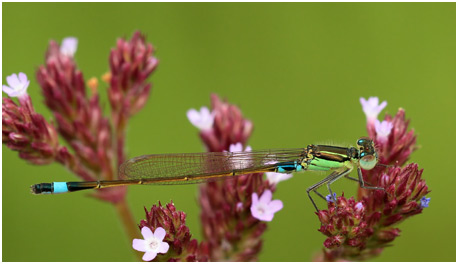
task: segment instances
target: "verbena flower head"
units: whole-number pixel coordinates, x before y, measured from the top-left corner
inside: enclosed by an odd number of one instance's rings
[[[215,114],[213,112],[211,113],[207,107],[201,107],[200,111],[194,110],[196,109],[191,109],[187,112],[187,116],[190,122],[196,127],[200,130],[209,130],[213,126],[214,118]]]
[[[424,197],[429,191],[424,179],[421,178],[423,170],[419,169],[417,164],[412,163],[402,167],[415,147],[416,137],[412,131],[407,130],[408,122],[405,121],[405,112],[401,108],[394,118],[386,114],[384,122],[372,122],[368,120],[367,127],[369,135],[375,142],[378,153],[380,164],[392,164],[396,166],[378,166],[368,171],[363,170],[364,181],[372,186],[384,187],[384,190],[371,190],[359,188],[357,200],[353,198],[347,199],[342,196],[337,198],[337,205],[332,200],[328,200],[328,209],[319,211],[318,216],[321,223],[320,231],[328,237],[324,242],[325,250],[321,260],[329,261],[348,260],[353,261],[366,259],[380,254],[389,242],[393,241],[400,234],[400,230],[393,226],[412,216],[422,212],[423,208],[427,207],[429,200]]]
[[[25,95],[27,95],[27,89],[30,83],[30,82],[27,78],[26,74],[25,74],[21,72],[18,74],[13,74],[9,76],[6,77],[7,82],[9,86],[5,85],[2,86],[3,91],[11,97],[21,97]]]
[[[58,157],[63,158],[60,154],[64,150],[58,143],[58,139],[57,132],[54,127],[45,120],[43,116],[35,112],[30,97],[27,94],[19,99],[20,105],[17,105],[14,101],[9,98],[3,98],[2,113],[2,141],[9,148],[19,152],[20,157],[34,164],[48,164],[54,161]]]
[[[147,227],[143,227],[141,230],[142,236],[143,234],[144,239],[134,239],[132,245],[133,248],[138,251],[145,252],[145,253],[142,259],[145,261],[150,261],[156,258],[158,253],[165,254],[169,249],[169,244],[163,241],[166,234],[165,230],[161,227],[157,228],[154,233]]]
[[[252,199],[251,212],[253,217],[262,221],[272,221],[275,213],[279,211],[283,208],[283,203],[279,200],[272,200],[272,193],[270,190],[266,190],[259,198],[257,193],[252,193]]]
[[[230,177],[225,180],[216,182],[210,182],[201,186],[199,199],[202,209],[201,218],[203,229],[203,236],[210,249],[210,261],[255,261],[262,246],[261,236],[267,227],[266,223],[255,218],[251,215],[252,193],[262,194],[267,190],[275,189],[263,180],[263,173],[256,173],[234,177]],[[200,131],[200,135],[207,149],[214,152],[228,151],[232,152],[251,151],[249,147],[244,147],[251,133],[253,127],[250,121],[245,119],[240,110],[236,106],[220,100],[216,95],[212,95],[212,111],[215,115],[213,126],[208,131]]]
[[[221,152],[225,150],[229,150],[229,146],[232,144],[240,143],[244,145],[251,134],[253,127],[251,122],[243,117],[239,108],[224,101],[221,101],[217,95],[213,94],[211,96],[212,105],[211,114],[207,116],[204,128],[208,128],[209,120],[213,119],[213,125],[208,129],[204,130],[200,129],[200,137],[209,151],[214,152]],[[206,114],[207,110],[204,110],[204,114]],[[201,110],[201,117],[202,115],[202,108]]]
[[[163,228],[165,236],[160,240],[167,243],[171,246],[167,254],[157,256],[156,260],[161,261],[208,261],[208,248],[206,244],[198,244],[197,240],[191,238],[191,234],[188,227],[186,225],[186,213],[179,211],[177,211],[173,203],[168,203],[164,208],[159,201],[159,206],[153,205],[149,212],[145,207],[146,219],[141,221],[139,226],[141,229],[146,228],[153,230],[157,230],[159,228]]]
[[[151,44],[146,42],[145,37],[139,31],[135,32],[130,40],[118,39],[116,48],[112,49],[110,55],[110,80],[109,96],[110,104],[115,115],[116,126],[122,127],[125,119],[133,115],[143,108],[151,91],[151,84],[145,81],[154,71],[158,65],[159,61],[154,55],[155,50]]]
[[[77,48],[78,41],[77,38],[73,37],[68,37],[64,39],[63,39],[62,43],[60,47],[60,52],[64,55],[68,56],[73,57],[76,52]]]
[[[321,224],[319,231],[328,237],[324,243],[325,248],[330,249],[335,249],[345,245],[346,246],[360,249],[364,248],[368,238],[373,234],[375,225],[380,216],[378,212],[370,214],[366,214],[364,204],[360,202],[356,202],[353,198],[347,199],[343,196],[337,198],[337,202],[336,206],[331,200],[328,210],[320,210],[317,214],[320,220]]]
[[[276,186],[279,182],[287,180],[293,177],[293,174],[289,174],[272,172],[267,172],[266,175],[267,180],[271,185]]]
[[[374,123],[377,118],[379,113],[386,107],[387,103],[388,102],[384,101],[380,104],[379,103],[379,98],[377,97],[371,97],[367,100],[361,96],[360,101],[360,102],[363,108],[363,110],[366,115],[366,116],[368,123]]]
[[[153,55],[152,45],[146,42],[140,32],[136,32],[131,40],[119,40],[117,47],[110,53],[110,73],[103,79],[110,83],[108,94],[112,108],[109,118],[105,117],[100,104],[96,79],[91,79],[88,86],[93,92],[88,95],[82,72],[78,69],[73,57],[77,47],[77,38],[65,38],[60,46],[56,41],[50,41],[45,57],[45,63],[37,68],[36,77],[42,91],[45,103],[54,116],[54,122],[49,123],[34,110],[30,96],[26,92],[30,82],[24,72],[6,77],[8,85],[1,86],[10,97],[18,97],[19,105],[7,97],[3,97],[2,114],[2,140],[7,147],[18,152],[20,157],[34,164],[48,164],[52,162],[60,163],[84,181],[113,180],[118,179],[117,168],[125,159],[124,141],[128,118],[141,109],[146,102],[151,86],[146,81],[159,63]],[[130,238],[138,237],[136,229],[126,223],[134,222],[125,201],[126,186],[98,189],[94,196],[117,205],[115,207],[121,217]],[[58,133],[65,140],[68,148],[59,144]],[[182,230],[172,234],[177,235],[186,233]],[[160,251],[165,251],[162,246]]]

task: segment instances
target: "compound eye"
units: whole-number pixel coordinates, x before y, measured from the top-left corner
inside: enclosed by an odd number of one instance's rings
[[[362,169],[366,170],[370,170],[374,168],[376,166],[377,162],[377,158],[373,155],[367,155],[363,157],[362,157],[359,162]]]

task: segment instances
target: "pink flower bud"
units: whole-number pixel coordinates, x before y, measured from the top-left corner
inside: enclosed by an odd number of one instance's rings
[[[397,228],[390,228],[392,229],[382,230],[377,233],[377,238],[385,242],[390,242],[394,240],[400,234],[400,230]]]
[[[383,224],[385,226],[389,226],[394,224],[397,223],[403,219],[403,217],[400,213],[392,215],[385,220]]]
[[[24,135],[19,133],[14,133],[14,132],[9,134],[9,139],[13,142],[17,144],[27,144],[29,141],[29,139],[25,136]]]
[[[318,212],[316,212],[321,223],[324,224],[328,222],[329,220],[329,215],[327,211],[325,210],[321,210]]]
[[[418,207],[418,203],[416,201],[412,201],[410,202],[405,204],[401,207],[400,212],[402,214],[406,214],[411,212],[417,209]]]

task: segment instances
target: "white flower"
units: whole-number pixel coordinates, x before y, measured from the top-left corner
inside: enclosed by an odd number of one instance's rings
[[[384,101],[379,105],[379,98],[377,97],[370,97],[367,101],[363,98],[361,96],[360,101],[360,102],[362,106],[368,122],[374,122],[377,118],[378,114],[386,107],[387,103],[388,102]]]
[[[64,38],[61,44],[60,48],[60,52],[65,55],[72,57],[73,57],[77,49],[78,40],[74,37],[66,37],[68,38]]]
[[[274,214],[283,208],[283,203],[279,200],[272,200],[272,192],[266,189],[259,199],[257,193],[252,193],[252,198],[251,213],[253,217],[262,221],[272,221]]]
[[[26,94],[27,94],[27,89],[28,87],[30,82],[27,78],[26,74],[25,74],[21,72],[18,76],[16,73],[6,77],[7,82],[9,86],[3,85],[1,89],[11,97],[20,97]]]
[[[281,173],[271,172],[266,172],[266,176],[269,183],[269,184],[273,185],[277,185],[279,182],[284,181],[291,178],[294,175],[290,174]]]
[[[232,153],[232,169],[243,169],[251,167],[252,162],[253,163],[251,155],[246,153],[247,152],[251,152],[252,148],[248,145],[243,151],[243,146],[240,142],[235,144],[231,144],[229,147],[229,152]]]
[[[380,122],[379,120],[375,120],[375,128],[377,135],[377,140],[378,140],[383,143],[384,143],[387,141],[388,137],[390,134],[393,127],[393,126],[392,122],[384,120],[385,121]]]
[[[145,252],[142,259],[145,261],[151,261],[156,257],[158,253],[166,253],[169,249],[169,244],[163,241],[166,234],[165,230],[161,227],[157,228],[154,233],[147,227],[143,227],[141,231],[142,235],[143,235],[144,239],[134,239],[132,245],[133,248],[138,251]]]
[[[200,112],[196,111],[198,110],[192,109],[188,110],[187,115],[187,116],[189,120],[193,125],[201,130],[208,130],[212,128],[214,120],[215,114],[214,112],[210,113],[209,109],[206,107],[201,107]]]
[[[249,146],[246,147],[244,151],[243,148],[243,147],[242,143],[238,142],[240,143],[232,144],[229,146],[229,152],[243,152],[243,151],[247,152],[251,152],[252,148]]]

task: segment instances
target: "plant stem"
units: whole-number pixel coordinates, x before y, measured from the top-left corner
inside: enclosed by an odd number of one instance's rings
[[[123,200],[115,204],[114,204],[117,212],[128,237],[130,243],[136,238],[141,238],[141,236],[139,230],[132,214],[127,204],[126,199],[123,199]],[[143,253],[135,250],[135,255],[141,262]]]

